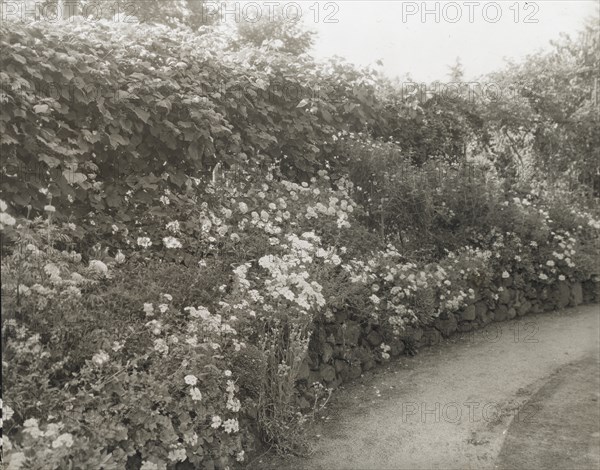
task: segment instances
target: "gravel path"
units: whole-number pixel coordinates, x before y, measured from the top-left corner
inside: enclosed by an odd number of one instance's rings
[[[597,304],[561,311],[529,316],[513,321],[492,324],[483,330],[456,336],[442,344],[423,350],[414,358],[404,357],[336,392],[321,422],[310,431],[315,440],[314,451],[309,458],[263,459],[253,463],[252,468],[347,470],[426,469],[547,468],[583,468],[590,463],[597,469],[599,431],[598,414],[598,372],[600,365],[600,310]],[[562,460],[543,459],[544,449],[552,449]],[[568,448],[573,446],[578,452],[570,457]],[[558,439],[566,433],[570,434],[568,439]],[[545,430],[533,435],[535,429]]]

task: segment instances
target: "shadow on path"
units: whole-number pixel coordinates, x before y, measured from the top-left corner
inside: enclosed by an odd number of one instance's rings
[[[597,304],[570,309],[529,316],[505,322],[491,324],[486,329],[463,335],[457,335],[437,346],[425,349],[413,358],[403,357],[337,390],[323,415],[309,431],[314,444],[312,454],[307,457],[261,457],[249,465],[250,469],[339,470],[498,469],[500,463],[508,469],[556,468],[597,468],[599,425],[597,415],[598,360],[600,352],[600,309]]]
[[[600,469],[600,358],[594,355],[563,367],[525,404],[529,412],[520,419],[514,419],[510,426],[503,446],[498,457],[497,464],[498,468],[503,470],[528,469],[546,469],[550,470],[567,469]]]

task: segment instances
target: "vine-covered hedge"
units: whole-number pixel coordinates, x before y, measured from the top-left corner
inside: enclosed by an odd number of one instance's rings
[[[434,261],[424,261],[366,227],[366,209],[352,197],[360,194],[347,177],[335,178],[323,171],[302,185],[285,179],[278,170],[256,168],[236,174],[226,172],[224,182],[196,187],[193,193],[164,195],[169,212],[152,212],[128,227],[114,225],[112,238],[94,248],[87,263],[78,251],[66,247],[79,226],[53,219],[55,207],[46,205],[46,218],[26,219],[10,215],[2,204],[3,235],[11,242],[10,255],[3,257],[3,375],[7,408],[6,455],[15,468],[77,467],[151,469],[177,468],[183,461],[198,468],[221,468],[246,460],[246,453],[255,449],[254,436],[285,451],[302,449],[302,426],[318,409],[326,391],[400,352],[434,342],[440,335],[542,308],[582,302],[582,293],[576,286],[598,285],[599,221],[567,203],[567,198],[507,198],[498,183],[488,182],[489,199],[480,201],[494,214],[466,244]],[[452,186],[440,185],[441,198],[452,202],[455,189],[464,201],[471,181],[454,178]],[[474,211],[476,198],[463,210]],[[460,203],[447,210],[462,210]]]
[[[577,304],[598,286],[599,216],[559,187],[545,189],[534,181],[512,182],[495,173],[490,165],[474,165],[472,173],[440,159],[416,166],[399,141],[373,139],[370,131],[386,136],[379,98],[384,91],[369,73],[335,62],[319,66],[306,56],[293,57],[259,48],[230,48],[215,29],[199,35],[181,29],[127,24],[87,23],[81,19],[61,25],[2,23],[2,185],[0,231],[2,238],[2,319],[4,452],[8,469],[89,468],[140,470],[223,469],[245,463],[256,448],[256,438],[282,451],[303,450],[303,426],[320,407],[328,389],[399,352],[434,342],[436,337],[490,321],[534,311],[541,306]]]
[[[153,205],[165,189],[180,191],[220,162],[224,166],[254,164],[259,153],[278,159],[287,156],[284,165],[301,172],[310,171],[332,143],[332,136],[342,129],[358,130],[376,119],[375,89],[367,74],[339,62],[317,65],[309,56],[300,56],[291,61],[289,55],[249,48],[236,51],[226,49],[221,35],[213,32],[199,35],[188,30],[138,24],[86,21],[82,18],[57,26],[43,22],[28,24],[3,22],[1,32],[2,91],[1,148],[3,156],[3,197],[22,214],[29,205],[41,212],[46,200],[37,190],[47,187],[62,217],[72,216],[82,219],[92,212],[104,224],[131,219],[131,205],[143,212]]]

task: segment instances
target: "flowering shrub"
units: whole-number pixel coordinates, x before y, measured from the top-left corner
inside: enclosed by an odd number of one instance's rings
[[[430,325],[480,298],[493,305],[507,285],[549,290],[565,281],[599,280],[600,211],[571,198],[563,189],[508,183],[487,166],[452,164],[429,157],[444,154],[452,161],[482,125],[465,110],[434,99],[419,104],[414,96],[403,99],[374,72],[334,60],[318,64],[307,55],[290,57],[285,51],[245,45],[225,37],[216,29],[197,34],[182,27],[73,19],[57,28],[43,22],[1,24],[6,70],[0,76],[4,119],[0,120],[3,181],[0,220],[2,259],[2,336],[6,465],[8,469],[85,468],[160,470],[180,467],[225,469],[246,461],[257,430],[263,440],[282,451],[302,451],[302,430],[308,416],[296,404],[307,397],[297,384],[311,381],[309,342],[340,317],[360,354],[358,322],[370,329],[378,360],[390,359],[406,331]],[[49,82],[69,87],[50,97],[44,88]],[[325,382],[335,383],[337,371],[330,365]],[[313,383],[316,398],[327,390],[320,382]],[[335,367],[354,366],[338,360]],[[388,140],[371,138],[393,134]]]
[[[597,275],[599,224],[589,213],[553,198],[506,195],[491,183],[480,227],[461,215],[454,223],[469,242],[456,249],[454,237],[437,249],[443,256],[426,257],[427,250],[410,250],[400,237],[388,237],[386,247],[379,231],[368,229],[368,209],[353,200],[361,188],[324,170],[305,182],[288,181],[273,167],[225,171],[222,181],[195,185],[180,193],[166,192],[155,204],[162,209],[141,214],[129,226],[113,224],[109,238],[102,227],[90,235],[74,224],[55,221],[51,199],[44,218],[13,218],[4,207],[2,232],[10,247],[3,256],[3,369],[7,410],[6,448],[9,468],[45,468],[43,464],[142,469],[175,468],[177,462],[221,468],[243,461],[252,449],[255,424],[264,441],[284,451],[301,451],[305,415],[297,408],[297,386],[315,323],[326,321],[336,312],[346,311],[365,324],[376,325],[386,341],[379,345],[378,358],[389,359],[392,342],[412,327],[429,325],[437,318],[462,309],[478,296],[495,303],[505,284],[547,286],[566,280],[587,280]],[[99,241],[85,253],[74,251],[72,245],[88,235]]]

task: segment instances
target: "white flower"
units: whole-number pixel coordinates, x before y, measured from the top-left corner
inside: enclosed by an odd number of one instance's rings
[[[236,454],[236,460],[239,462],[243,462],[245,457],[245,452],[243,449]]]
[[[183,461],[188,457],[184,448],[178,448],[173,450],[168,453],[168,459],[171,461]]]
[[[39,426],[38,420],[34,418],[30,418],[26,420],[25,420],[23,424],[24,428],[35,429],[37,429]]]
[[[164,205],[168,205],[170,204],[170,200],[166,195],[165,197],[164,195],[160,197],[160,202],[164,204]]]
[[[122,250],[118,250],[117,254],[115,255],[115,259],[117,263],[122,264],[125,260],[125,255],[120,251]]]
[[[154,349],[155,351],[164,355],[168,354],[169,350],[169,348],[164,339],[156,339],[154,342]]]
[[[47,263],[44,267],[44,271],[47,275],[52,276],[58,276],[60,275],[60,271],[58,267],[53,263]],[[91,266],[91,261],[90,264]]]
[[[213,416],[212,419],[211,427],[215,429],[219,428],[221,426],[222,422],[220,416]]]
[[[197,444],[198,440],[198,435],[194,432],[189,432],[184,434],[184,442],[189,445],[191,446],[195,446]]]
[[[142,247],[143,248],[149,248],[152,244],[150,238],[146,237],[138,237],[137,240],[137,245]]]
[[[13,217],[8,214],[8,213],[3,212],[1,213],[0,214],[0,228],[4,225],[8,225],[10,226],[15,225],[16,221]]]
[[[188,312],[193,318],[201,318],[205,320],[209,319],[211,315],[209,311],[205,307],[199,306],[197,309],[193,307],[187,307],[183,309]]]
[[[19,284],[17,288],[18,293],[23,296],[26,297],[30,295],[31,291],[28,286],[27,286],[23,284]]]
[[[232,373],[230,370],[226,370],[225,369],[224,374],[226,377],[231,377]]]
[[[166,227],[167,230],[173,233],[178,233],[180,230],[180,225],[178,221],[172,221],[167,224]]]
[[[240,211],[240,212],[244,214],[248,212],[248,205],[243,202],[239,202],[238,207]]]
[[[502,276],[503,279],[506,279],[510,277],[509,273],[507,271],[503,271]]]
[[[3,404],[2,409],[2,419],[5,421],[9,421],[12,417],[14,413],[14,412],[10,406],[6,405]]]
[[[141,468],[140,466],[140,470],[159,470],[159,469],[158,465],[150,461],[145,461],[146,462],[143,462]]]
[[[239,424],[237,420],[238,419],[228,419],[223,423],[223,427],[226,433],[231,434],[232,432],[236,432],[239,431]]]
[[[7,465],[6,470],[20,470],[26,462],[27,458],[23,452],[12,452],[7,457],[9,460],[8,467]]]
[[[168,302],[172,301],[173,297],[169,294],[162,294],[165,299],[167,299]]]
[[[196,401],[200,401],[202,399],[202,395],[200,390],[196,387],[192,387],[190,390],[190,394],[192,398],[192,400]]]
[[[227,402],[226,407],[233,412],[238,412],[241,408],[241,404],[239,400],[234,398],[230,398]]]
[[[174,249],[181,248],[182,246],[181,242],[176,238],[170,236],[168,237],[163,238],[163,242],[166,248],[169,249]]]
[[[564,281],[566,278],[565,276],[561,274],[561,275],[558,276],[558,278],[560,281]]]
[[[101,366],[109,360],[109,356],[104,350],[100,350],[92,357],[92,361],[95,365],[100,366]]]
[[[6,201],[0,200],[0,210],[1,212],[5,212],[7,208],[7,204],[4,202]]]
[[[162,326],[161,322],[156,320],[153,320],[145,324],[146,327],[149,327],[154,335],[160,335],[162,331]]]
[[[68,448],[72,447],[73,443],[73,438],[71,434],[69,433],[66,433],[62,434],[58,437],[52,442],[52,447],[56,449],[57,448],[64,446]]]
[[[158,307],[161,313],[165,313],[168,309],[168,305],[166,304],[160,304]]]
[[[197,384],[198,380],[196,376],[192,375],[186,375],[184,378],[185,383],[189,385],[194,386]]]
[[[144,303],[143,309],[146,315],[149,316],[153,315],[154,311],[153,304],[151,303]]]
[[[51,213],[56,211],[56,208],[54,206],[50,205],[46,205],[45,207],[44,205],[44,211],[49,212]]]
[[[551,267],[555,266],[555,262],[552,260],[548,260],[546,263],[547,266]]]

